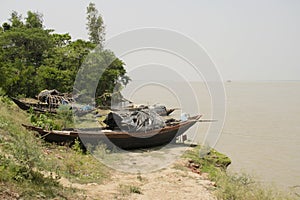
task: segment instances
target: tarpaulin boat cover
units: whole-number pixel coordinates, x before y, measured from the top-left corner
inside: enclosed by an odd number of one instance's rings
[[[66,105],[71,103],[75,101],[74,100],[71,94],[63,93],[60,92],[54,89],[52,90],[44,90],[39,93],[37,97],[40,102],[46,103],[51,107],[57,108],[60,104]]]
[[[151,106],[148,108],[155,112],[159,114],[160,115],[167,115],[167,110],[165,106],[161,105],[153,105],[155,106]]]
[[[155,111],[147,109],[146,109],[138,111],[130,112],[123,113],[125,112],[110,112],[104,121],[108,126],[110,130],[119,130],[131,132],[135,132],[148,131],[165,127],[166,125],[163,118],[156,113]]]

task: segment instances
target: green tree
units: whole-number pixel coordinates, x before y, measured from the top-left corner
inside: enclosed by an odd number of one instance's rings
[[[96,9],[94,4],[90,4],[88,11],[88,19],[90,19],[91,41],[77,40],[73,41],[69,34],[56,34],[53,30],[44,29],[42,14],[29,11],[24,19],[17,12],[13,12],[8,22],[3,22],[0,31],[0,87],[10,96],[24,95],[27,97],[35,97],[42,89],[56,89],[62,92],[71,92],[76,78],[82,73],[77,74],[83,65],[83,71],[88,71],[88,76],[81,79],[80,84],[75,86],[79,88],[89,88],[84,93],[95,94],[100,97],[103,93],[111,93],[115,90],[118,90],[128,83],[129,79],[126,75],[123,62],[117,58],[111,51],[103,49],[104,33],[104,29],[103,20]],[[91,87],[91,81],[95,87]]]
[[[39,12],[34,13],[30,11],[28,11],[27,14],[26,23],[26,27],[31,28],[42,28],[43,26],[43,21],[42,14],[38,13]]]
[[[9,20],[11,22],[11,26],[14,27],[20,27],[24,26],[23,22],[22,21],[22,16],[20,15],[15,11],[13,11]]]
[[[53,47],[53,45],[50,34],[52,30],[44,30],[41,24],[33,23],[38,21],[41,22],[40,15],[30,12],[28,12],[27,22],[24,24],[20,15],[19,15],[14,11],[9,20],[10,24],[7,22],[3,24],[3,30],[5,31],[0,32],[0,65],[2,73],[4,77],[1,82],[1,87],[6,91],[8,95],[15,96],[19,94],[24,94],[27,96],[35,96],[37,92],[36,82],[33,80],[36,74],[36,70],[42,63],[44,53]],[[30,25],[31,22],[36,25]]]
[[[102,50],[99,48],[95,48],[86,58],[81,67],[79,72],[77,76],[76,83],[74,86],[77,91],[81,94],[85,94],[84,96],[91,98],[83,101],[90,102],[92,98],[101,96],[105,93],[110,93],[119,92],[131,79],[126,75],[126,71],[124,68],[124,62],[117,58],[112,51],[108,50]],[[96,103],[101,103],[100,101]]]
[[[87,8],[87,28],[89,36],[90,41],[93,43],[99,45],[102,49],[105,38],[105,29],[102,17],[98,12],[98,11],[96,8],[94,3],[90,3],[88,7]]]
[[[48,51],[42,64],[38,71],[37,82],[38,80],[40,90],[47,88],[48,89],[56,89],[62,92],[72,92],[74,82],[78,71],[82,63],[85,58],[95,46],[95,45],[90,42],[85,41],[81,40],[71,41],[71,36],[68,34],[53,34],[53,39],[56,45],[55,47]]]

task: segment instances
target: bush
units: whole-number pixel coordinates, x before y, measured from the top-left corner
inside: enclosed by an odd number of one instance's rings
[[[72,127],[73,125],[73,113],[70,106],[68,105],[60,105],[57,110],[57,116],[61,121],[63,128],[65,128]]]
[[[60,130],[61,128],[61,126],[56,123],[55,122],[54,120],[47,116],[47,114],[35,114],[31,108],[30,111],[30,120],[33,126],[35,126],[48,130]]]

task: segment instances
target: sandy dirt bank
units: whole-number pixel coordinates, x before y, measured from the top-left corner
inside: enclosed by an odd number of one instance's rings
[[[76,188],[82,190],[87,199],[91,200],[94,199],[132,199],[136,200],[145,199],[186,199],[214,200],[215,198],[212,193],[214,187],[214,183],[208,180],[206,174],[200,175],[191,171],[191,170],[185,167],[187,161],[181,160],[170,166],[161,170],[145,174],[131,174],[115,171],[113,171],[111,179],[106,181],[102,184],[91,183],[87,184],[72,183],[63,177],[60,182],[63,186]]]

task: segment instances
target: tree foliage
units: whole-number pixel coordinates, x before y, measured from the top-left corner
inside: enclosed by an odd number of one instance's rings
[[[112,92],[119,80],[122,80],[122,84],[126,84],[129,79],[126,75],[123,62],[115,57],[112,51],[102,49],[102,45],[98,46],[99,51],[94,50],[97,44],[103,43],[104,37],[104,27],[102,19],[95,8],[95,4],[90,4],[88,11],[88,16],[90,27],[91,42],[79,39],[74,41],[68,33],[62,34],[55,33],[54,30],[44,29],[42,14],[28,11],[25,18],[13,11],[8,22],[3,22],[0,31],[0,88],[5,91],[7,95],[14,96],[22,95],[28,97],[35,97],[42,89],[56,89],[62,92],[72,92],[75,79],[78,71],[82,65],[88,65],[89,58],[97,59],[102,62],[112,61],[108,65],[108,67],[104,67],[98,63],[92,63],[87,67],[94,70],[102,70],[102,76],[97,76],[91,78],[95,81],[99,82],[96,95],[101,95],[105,92]],[[84,85],[88,83],[80,83]]]
[[[87,8],[87,28],[89,36],[90,41],[95,44],[99,45],[101,49],[103,47],[103,43],[105,38],[105,29],[102,17],[98,12],[98,11],[96,8],[94,3],[90,3],[88,7]]]

